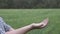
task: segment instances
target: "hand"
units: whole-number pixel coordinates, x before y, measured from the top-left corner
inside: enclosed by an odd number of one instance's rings
[[[47,18],[40,23],[34,23],[32,24],[33,28],[37,29],[38,27],[38,29],[43,28],[48,24],[48,18]]]

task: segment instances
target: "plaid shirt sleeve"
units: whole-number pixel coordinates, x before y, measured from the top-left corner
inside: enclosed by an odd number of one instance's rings
[[[5,32],[9,31],[10,28],[13,28],[9,25],[7,24],[2,20],[4,19],[0,17],[0,20],[3,24],[5,31]]]

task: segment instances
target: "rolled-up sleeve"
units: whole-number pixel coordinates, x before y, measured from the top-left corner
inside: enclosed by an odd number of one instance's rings
[[[11,27],[12,29],[12,27],[4,22],[2,17],[0,17],[0,21],[3,23],[4,28],[6,32],[10,30]]]
[[[5,34],[5,30],[4,32],[1,28],[0,30],[0,34]]]
[[[4,24],[4,28],[6,32],[10,30],[11,26],[5,23]]]

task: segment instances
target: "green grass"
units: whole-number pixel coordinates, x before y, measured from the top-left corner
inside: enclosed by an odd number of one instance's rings
[[[43,20],[48,17],[49,18],[49,22],[47,26],[48,27],[42,28],[44,29],[39,29],[33,30],[27,33],[28,34],[60,34],[60,9],[0,9],[0,16],[3,17],[4,21],[8,24],[12,26],[12,27],[16,29],[20,27],[22,27],[26,25],[30,24],[34,22],[36,23],[37,22],[41,22]]]

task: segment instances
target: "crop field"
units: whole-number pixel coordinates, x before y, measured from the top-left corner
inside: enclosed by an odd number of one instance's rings
[[[37,29],[29,31],[27,34],[60,34],[60,9],[0,9],[0,17],[2,17],[6,23],[10,25],[15,29],[20,28],[24,26],[28,25],[32,23],[39,23],[45,19],[45,18],[49,18],[49,22],[47,26],[45,28],[41,29]]]

